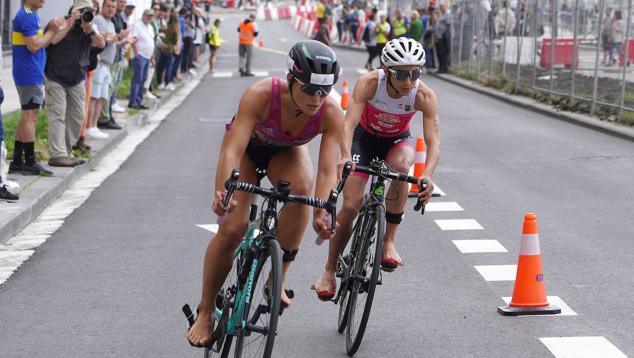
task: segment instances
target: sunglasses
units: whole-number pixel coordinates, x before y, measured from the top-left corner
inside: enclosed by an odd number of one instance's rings
[[[409,71],[396,69],[388,68],[389,73],[397,80],[401,81],[406,79],[409,77],[414,81],[418,79],[422,73],[422,68],[419,68],[415,70]]]
[[[314,96],[315,94],[319,94],[320,97],[327,97],[330,92],[332,88],[332,86],[323,86],[312,84],[306,84],[301,81],[295,77],[295,79],[300,85],[300,89],[306,94],[310,96]]]

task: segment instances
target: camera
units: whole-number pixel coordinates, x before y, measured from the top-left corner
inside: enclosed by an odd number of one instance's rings
[[[82,21],[88,23],[92,22],[94,18],[94,13],[89,9],[85,8],[80,10],[81,13],[80,17]]]

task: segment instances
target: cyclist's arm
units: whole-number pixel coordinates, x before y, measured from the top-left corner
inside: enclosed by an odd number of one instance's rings
[[[353,92],[349,108],[345,116],[345,124],[343,132],[343,137],[341,149],[342,160],[351,160],[351,150],[354,131],[360,120],[365,106],[366,104],[373,96],[378,84],[378,75],[373,72],[361,76],[356,83]]]
[[[231,173],[232,170],[240,167],[240,161],[245,151],[257,121],[259,109],[266,108],[270,95],[266,89],[270,89],[270,78],[259,82],[248,88],[242,95],[235,118],[231,124],[231,129],[226,131],[222,141],[216,172],[215,187],[215,192],[224,191],[224,183]]]
[[[437,98],[434,91],[423,85],[419,87],[416,99],[416,109],[423,113],[423,132],[424,138],[427,148],[426,162],[423,177],[431,178],[439,160],[440,150],[439,123]]]

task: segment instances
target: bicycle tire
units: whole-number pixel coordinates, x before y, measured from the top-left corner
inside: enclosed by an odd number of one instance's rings
[[[340,290],[342,290],[339,299],[338,331],[340,334],[344,332],[347,326],[347,320],[349,309],[349,293],[350,289],[348,279],[347,277],[342,277],[340,281]],[[352,239],[348,253],[344,257],[339,259],[347,260],[349,274],[355,263],[354,257],[359,245],[361,228],[363,227],[362,222],[368,216],[363,215],[354,223]]]
[[[357,318],[357,302],[363,293],[360,290],[363,284],[358,280],[354,281],[350,294],[349,303],[348,320],[346,334],[346,347],[348,356],[353,356],[357,351],[362,341],[370,314],[376,287],[380,273],[380,264],[382,256],[384,235],[385,233],[385,209],[382,205],[377,205],[372,212],[368,212],[371,216],[365,222],[360,237],[364,238],[360,247],[362,253],[365,253],[362,260],[360,256],[356,258],[355,266],[353,274],[366,277],[367,281],[367,287],[364,287],[366,296],[365,301],[358,326],[355,325]],[[371,239],[374,234],[374,240]],[[367,275],[369,270],[369,278]]]
[[[257,267],[253,279],[253,283],[251,293],[251,302],[244,307],[242,318],[243,321],[253,324],[260,322],[262,316],[268,317],[268,322],[265,322],[265,326],[257,326],[257,328],[266,330],[265,333],[258,332],[247,327],[239,329],[237,334],[234,355],[235,358],[249,357],[250,358],[261,357],[267,358],[271,357],[275,338],[277,331],[277,325],[281,304],[282,272],[282,264],[281,249],[278,242],[274,239],[267,241],[266,248],[261,250],[259,254]],[[269,274],[272,276],[272,289],[268,290],[269,294],[267,295],[264,288],[268,280],[268,276],[261,275],[262,271],[268,266],[270,270]],[[269,312],[262,313],[258,314],[258,307],[263,306],[262,301],[268,306]],[[261,342],[255,342],[259,339],[249,340],[249,338],[254,338],[255,334],[264,338]]]

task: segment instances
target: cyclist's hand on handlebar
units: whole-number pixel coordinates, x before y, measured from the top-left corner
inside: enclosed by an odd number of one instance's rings
[[[231,200],[226,210],[225,209],[223,203],[225,198],[226,192],[224,191],[216,191],[214,199],[211,206],[212,210],[216,215],[221,216],[232,210],[237,205],[237,201],[234,199]]]
[[[315,211],[313,217],[313,229],[321,238],[326,240],[330,239],[335,235],[332,231],[330,216],[326,210],[321,209]],[[338,226],[337,222],[335,225]]]
[[[346,162],[350,162],[352,163],[352,167],[350,171],[350,173],[354,172],[355,168],[355,162],[350,159],[352,158],[343,158],[338,162],[337,167],[337,177],[339,181],[342,177],[342,174],[344,166],[345,166]]]
[[[419,188],[423,180],[425,180],[427,184],[427,188],[422,192],[418,193],[418,199],[420,203],[426,204],[431,199],[433,191],[434,191],[434,185],[430,177],[426,176],[419,178],[419,184],[418,182]]]

